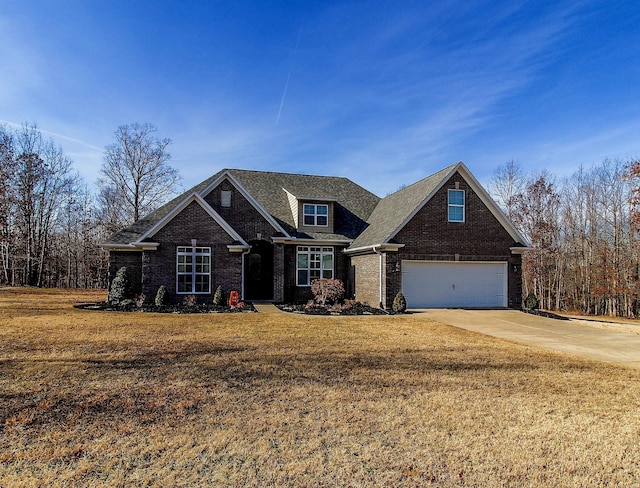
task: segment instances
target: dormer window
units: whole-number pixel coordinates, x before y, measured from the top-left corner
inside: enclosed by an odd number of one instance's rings
[[[303,204],[303,221],[305,226],[328,226],[328,204]]]

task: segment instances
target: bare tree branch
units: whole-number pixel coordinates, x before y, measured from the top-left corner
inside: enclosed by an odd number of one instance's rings
[[[165,202],[168,198],[176,193],[180,179],[179,172],[167,164],[170,156],[166,149],[171,143],[170,139],[160,139],[153,136],[157,129],[152,124],[134,124],[120,126],[115,132],[115,142],[106,147],[99,183],[99,196],[105,218],[113,227],[120,228],[133,223]]]

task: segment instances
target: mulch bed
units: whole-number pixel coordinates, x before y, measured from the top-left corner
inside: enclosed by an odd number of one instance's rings
[[[188,306],[177,304],[158,306],[151,304],[144,304],[139,307],[134,303],[122,305],[105,302],[95,302],[91,303],[81,303],[74,306],[76,308],[86,310],[129,312],[144,312],[167,313],[184,314],[207,313],[234,313],[257,312],[253,304],[245,302],[243,307],[231,307],[227,305],[199,304]]]
[[[324,306],[316,304],[311,306],[304,304],[275,304],[280,310],[291,313],[295,313],[311,315],[389,315],[386,311],[381,309],[372,307],[358,302],[347,308],[343,308],[330,306]]]
[[[556,314],[552,312],[536,309],[531,309],[523,308],[523,312],[539,316],[558,320],[562,320],[566,321],[570,320],[569,318]]]

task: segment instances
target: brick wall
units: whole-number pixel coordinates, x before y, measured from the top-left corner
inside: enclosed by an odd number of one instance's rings
[[[276,231],[273,227],[237,189],[228,181],[228,180],[224,180],[205,197],[205,201],[247,242],[251,240],[261,240],[256,236],[261,233],[261,239],[266,240],[275,235]],[[221,191],[231,191],[231,207],[221,207]]]
[[[354,283],[355,291],[355,300],[368,304],[375,307],[379,306],[380,298],[380,285],[379,281],[380,259],[379,254],[367,254],[369,255],[351,256],[351,262],[355,271]]]
[[[285,268],[285,248],[284,244],[274,244],[274,264],[273,268],[274,276],[274,292],[273,301],[277,303],[285,302],[285,276],[284,272]]]
[[[132,293],[137,294],[141,292],[142,288],[141,270],[142,256],[142,252],[116,251],[109,251],[109,263],[108,278],[109,288],[111,287],[111,283],[120,267],[127,267],[127,273],[131,287]]]
[[[191,246],[191,240],[196,239],[198,247],[210,247],[212,254],[211,294],[197,296],[199,301],[210,302],[217,286],[221,285],[226,295],[232,290],[241,291],[242,279],[242,253],[231,253],[226,246],[232,243],[232,239],[196,202],[192,202],[179,214],[156,234],[149,239],[160,244],[156,251],[144,251],[142,271],[142,286],[143,292],[150,299],[154,298],[158,288],[162,285],[166,287],[173,302],[180,302],[185,296],[176,294],[176,254],[178,246]]]

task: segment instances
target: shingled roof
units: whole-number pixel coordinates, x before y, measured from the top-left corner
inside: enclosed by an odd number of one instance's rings
[[[336,225],[334,229],[335,238],[355,239],[366,226],[367,219],[381,199],[349,179],[342,177],[306,175],[232,169],[227,171],[268,213],[276,219],[289,235],[298,236],[294,219],[287,197],[287,192],[301,200],[325,199],[335,202],[334,212]]]
[[[368,220],[369,225],[352,244],[350,248],[355,249],[384,244],[389,242],[398,230],[416,211],[422,207],[427,200],[446,180],[458,165],[452,165],[434,174],[389,195],[380,201]]]
[[[302,237],[314,239],[345,240],[355,239],[367,225],[366,220],[381,199],[345,177],[319,176],[232,169],[224,169],[180,195],[130,226],[110,237],[102,246],[106,247],[123,246],[138,242],[151,229],[170,213],[175,207],[195,193],[204,197],[225,177],[240,185],[261,208],[265,211],[292,237]],[[288,200],[287,192],[301,199],[313,199],[332,200],[335,205],[336,226],[333,234],[314,233],[298,234]]]

